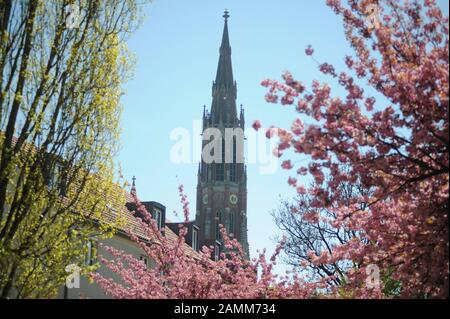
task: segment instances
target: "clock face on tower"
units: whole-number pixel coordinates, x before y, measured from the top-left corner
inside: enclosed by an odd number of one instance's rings
[[[229,198],[230,203],[234,205],[237,204],[238,200],[238,199],[237,195],[233,194],[231,194]]]
[[[205,205],[208,204],[208,194],[204,194],[202,198],[203,205],[204,203]]]

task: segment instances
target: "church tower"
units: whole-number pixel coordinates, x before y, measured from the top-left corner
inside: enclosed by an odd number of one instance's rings
[[[202,157],[198,172],[196,219],[196,223],[200,230],[199,237],[199,247],[206,246],[213,246],[216,259],[220,253],[225,251],[220,232],[220,225],[226,228],[227,232],[239,241],[248,258],[247,219],[247,190],[246,185],[247,177],[243,154],[244,144],[244,113],[242,105],[238,116],[236,103],[237,87],[233,77],[228,27],[229,12],[225,11],[224,16],[224,26],[220,54],[215,81],[212,86],[212,104],[209,112],[204,106],[203,114]]]

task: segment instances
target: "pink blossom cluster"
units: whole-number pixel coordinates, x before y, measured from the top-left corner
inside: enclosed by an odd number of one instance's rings
[[[448,18],[444,16],[434,1],[349,1],[345,4],[338,0],[328,0],[327,3],[335,13],[343,17],[346,36],[356,54],[344,58],[349,72],[338,72],[328,63],[319,64],[319,70],[347,92],[344,97],[332,97],[330,85],[313,81],[310,92],[302,85],[298,90],[298,83],[288,71],[283,74],[283,83],[273,80],[265,80],[262,84],[269,89],[267,102],[293,105],[300,116],[294,120],[289,133],[284,130],[284,138],[280,138],[279,144],[285,147],[289,144],[296,153],[309,156],[310,162],[308,167],[295,168],[289,159],[282,161],[282,167],[298,173],[288,179],[288,183],[300,194],[311,194],[314,198],[312,207],[333,210],[336,218],[326,221],[336,228],[343,227],[359,235],[349,242],[333,247],[332,253],[324,252],[312,258],[313,263],[326,264],[349,260],[359,268],[350,268],[345,275],[347,292],[353,297],[383,297],[383,286],[377,290],[367,288],[364,284],[366,267],[376,264],[381,270],[383,277],[399,283],[401,297],[449,297],[449,276],[448,207],[449,177]],[[366,190],[366,195],[349,200],[339,192],[341,183],[360,185]],[[379,23],[376,28],[369,25],[366,14],[368,6],[379,2]],[[357,79],[362,79],[385,98],[378,100],[366,94]],[[314,179],[313,186],[302,185],[299,176],[309,173]],[[307,218],[314,222],[320,217],[312,212]],[[307,47],[306,54],[313,55],[313,47]]]
[[[137,220],[145,231],[145,240],[140,236],[136,236],[131,229],[129,235],[149,258],[152,267],[148,267],[135,256],[105,245],[104,249],[111,255],[110,259],[103,257],[101,261],[103,266],[115,273],[117,278],[106,277],[97,272],[91,274],[92,279],[99,284],[106,294],[115,298],[135,299],[172,298],[178,299],[193,298],[203,299],[209,298],[310,298],[316,295],[318,287],[324,287],[322,282],[307,282],[296,273],[279,277],[272,271],[284,243],[279,244],[274,254],[267,260],[265,251],[261,252],[258,257],[251,260],[247,260],[243,251],[237,240],[229,237],[223,227],[221,227],[222,236],[226,250],[217,261],[211,258],[213,249],[208,247],[203,247],[202,251],[197,254],[188,254],[183,249],[187,228],[182,226],[176,242],[171,241],[158,230],[156,224],[151,215],[139,201],[134,191],[134,199],[137,205],[137,211],[145,218]],[[189,203],[183,191],[183,186],[179,186],[179,192],[186,223],[189,217]]]

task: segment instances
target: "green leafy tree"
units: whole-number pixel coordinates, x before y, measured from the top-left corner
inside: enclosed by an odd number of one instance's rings
[[[92,236],[105,235],[112,228],[101,218],[110,205],[121,201],[121,196],[115,196],[113,156],[118,149],[121,84],[129,76],[130,60],[125,43],[126,38],[138,25],[141,15],[141,5],[134,0],[97,0],[20,1],[0,0],[0,241],[0,298],[53,297],[67,276],[65,267],[72,262],[81,263],[86,249],[84,244]]]

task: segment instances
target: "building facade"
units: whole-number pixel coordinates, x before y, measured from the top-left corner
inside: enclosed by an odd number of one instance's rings
[[[210,111],[204,107],[203,115],[202,158],[198,170],[196,217],[196,224],[199,230],[199,247],[205,246],[214,247],[216,257],[224,250],[220,230],[220,225],[226,228],[228,234],[239,241],[248,257],[247,220],[247,177],[243,154],[244,144],[244,128],[245,122],[242,104],[238,115],[236,100],[237,96],[237,86],[233,76],[228,26],[229,13],[225,10],[224,19],[224,26],[216,77],[212,87],[212,101]]]
[[[117,191],[120,195],[125,197],[125,205],[114,207],[112,205],[104,215],[105,222],[116,224],[120,218],[121,222],[114,234],[111,238],[94,238],[86,243],[87,247],[84,266],[99,265],[99,267],[96,272],[117,282],[122,282],[121,278],[109,268],[100,262],[99,256],[111,260],[115,258],[111,253],[107,251],[106,247],[110,247],[134,256],[136,259],[140,260],[149,268],[153,267],[154,263],[141,247],[128,235],[127,230],[130,229],[145,242],[150,240],[147,236],[145,231],[137,221],[136,217],[142,216],[136,208],[135,200],[131,194],[118,188]],[[81,298],[98,299],[110,298],[96,282],[91,282],[86,275],[79,276],[79,283],[70,288],[65,285],[59,289],[57,299],[77,299]],[[151,215],[156,222],[158,228],[171,244],[176,245],[178,240],[178,234],[171,229],[177,230],[166,218],[166,207],[159,202],[151,201],[143,201],[142,204]],[[188,235],[182,247],[184,253],[194,258],[198,257],[195,245],[195,237],[193,238]],[[134,177],[131,192],[136,191],[135,186]],[[189,234],[195,234],[191,226]],[[74,264],[77,266],[83,266],[80,264]]]

